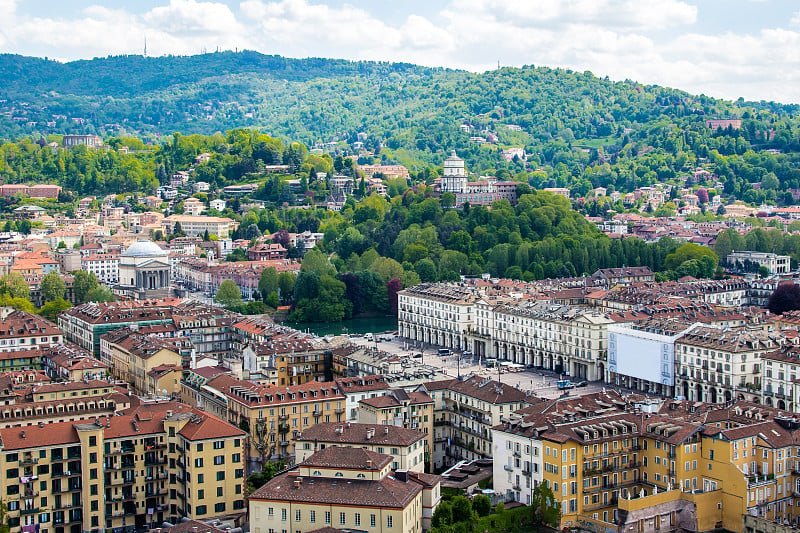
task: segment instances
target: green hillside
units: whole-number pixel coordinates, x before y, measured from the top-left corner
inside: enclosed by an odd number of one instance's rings
[[[440,165],[444,155],[454,148],[467,162],[469,170],[527,182],[534,186],[570,186],[580,193],[597,186],[612,186],[621,191],[675,179],[702,164],[720,176],[726,194],[753,202],[770,201],[789,203],[787,189],[799,189],[800,122],[797,105],[724,101],[668,88],[601,79],[588,72],[533,67],[505,68],[480,74],[402,64],[319,59],[292,59],[249,52],[151,58],[124,56],[66,63],[0,54],[0,138],[43,137],[68,133],[96,133],[106,137],[130,135],[158,143],[176,131],[206,135],[238,128],[254,128],[285,141],[300,141],[310,148],[328,143],[326,149],[349,155],[358,139],[377,161],[403,163],[416,172],[430,165]],[[709,129],[707,119],[741,118],[741,128]],[[525,148],[527,161],[503,161],[501,148]],[[766,175],[768,186],[777,178],[779,186],[759,188]]]

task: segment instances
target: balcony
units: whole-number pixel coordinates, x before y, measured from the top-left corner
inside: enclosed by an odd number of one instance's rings
[[[40,509],[39,507],[33,507],[31,508],[26,508],[20,509],[20,514],[22,515],[35,514],[39,513]]]
[[[288,433],[290,430],[290,428],[288,424],[279,424],[278,429],[279,433]]]
[[[27,457],[29,458],[20,459],[19,464],[21,467],[32,466],[38,464],[38,458]]]
[[[285,441],[281,441],[280,444],[281,447],[287,447],[291,444],[289,443],[291,442],[283,440]]]
[[[343,414],[345,412],[345,408],[336,408],[335,411],[336,414]]]
[[[532,476],[532,471],[529,469],[523,469],[522,472],[523,476],[530,477]]]
[[[279,420],[288,420],[289,416],[288,414],[280,414],[279,416]]]
[[[509,472],[511,472],[513,471],[513,467],[509,465],[504,465],[503,469]]]

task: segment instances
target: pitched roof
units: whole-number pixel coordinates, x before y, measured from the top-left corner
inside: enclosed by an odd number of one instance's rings
[[[303,441],[333,442],[343,444],[369,444],[389,446],[407,446],[424,439],[425,435],[422,431],[389,425],[362,424],[356,423],[342,423],[328,422],[326,423],[319,423],[304,430],[296,440]]]
[[[367,480],[338,478],[306,477],[296,487],[294,481],[297,476],[297,471],[282,474],[272,479],[250,496],[250,500],[284,501],[328,504],[333,505],[350,505],[360,507],[405,508],[422,490],[422,486],[415,482],[405,483],[389,475],[380,480]]]
[[[309,467],[334,468],[361,470],[380,470],[392,462],[392,456],[375,452],[361,448],[356,448],[333,446],[329,446],[315,453],[300,464]]]

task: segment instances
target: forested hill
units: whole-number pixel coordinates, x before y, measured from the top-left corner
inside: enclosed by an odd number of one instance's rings
[[[456,148],[474,170],[479,163],[496,169],[499,148],[522,147],[541,165],[557,163],[557,154],[579,149],[631,155],[662,147],[676,156],[681,151],[705,158],[707,149],[740,154],[750,148],[800,152],[798,106],[763,103],[728,102],[664,87],[642,85],[633,81],[615,82],[584,72],[536,67],[504,68],[479,74],[403,64],[322,59],[292,59],[249,52],[223,52],[200,55],[151,58],[124,56],[66,63],[11,55],[0,55],[0,137],[41,136],[69,133],[95,133],[105,136],[132,135],[152,138],[177,132],[207,134],[250,126],[272,135],[309,144],[363,140],[365,147],[389,160],[413,166],[416,162],[441,164],[442,154]],[[742,118],[742,128],[735,133],[707,129],[707,118]],[[708,142],[710,137],[733,133],[723,142]]]
[[[306,59],[294,59],[248,51],[238,53],[226,52],[188,56],[145,57],[141,56],[113,56],[63,63],[52,60],[8,54],[0,54],[0,79],[4,80],[3,93],[11,97],[16,97],[54,93],[78,96],[111,96],[117,98],[137,96],[145,92],[166,90],[174,86],[198,82],[209,78],[235,74],[251,74],[296,82],[319,78],[335,78],[357,76],[384,76],[391,73],[424,74],[435,70],[402,63],[353,62],[344,60],[314,58]]]

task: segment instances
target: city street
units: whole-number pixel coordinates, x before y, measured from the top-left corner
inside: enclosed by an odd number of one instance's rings
[[[531,391],[538,396],[551,399],[568,395],[573,397],[602,391],[609,386],[602,383],[589,383],[584,387],[562,390],[558,390],[557,383],[561,376],[549,371],[533,369],[529,369],[519,372],[499,372],[497,368],[490,369],[480,365],[478,361],[471,357],[465,358],[456,353],[446,356],[438,356],[438,347],[397,339],[391,341],[377,340],[377,333],[374,340],[368,340],[363,337],[351,337],[351,341],[357,345],[377,349],[409,360],[416,363],[428,365],[441,369],[448,375],[454,377],[476,375],[493,379],[510,385],[524,391]],[[423,358],[414,358],[413,354],[422,353]]]

